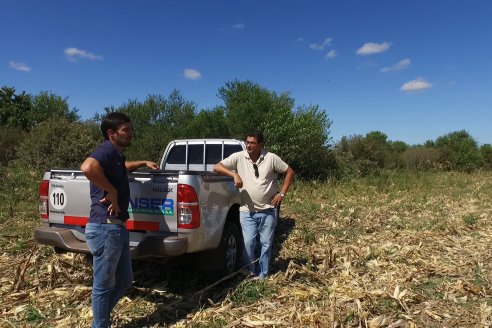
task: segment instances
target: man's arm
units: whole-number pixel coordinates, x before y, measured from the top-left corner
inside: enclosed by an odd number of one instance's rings
[[[241,178],[238,173],[233,171],[233,170],[228,169],[226,166],[219,162],[214,167],[214,171],[219,174],[225,175],[233,178],[234,179],[234,183],[237,188],[241,188],[243,186],[243,182]]]
[[[272,200],[271,204],[275,206],[277,206],[282,200],[284,196],[281,195],[285,195],[293,182],[295,173],[293,169],[289,166],[285,172],[284,173],[285,177],[284,182],[281,189],[280,188],[280,193],[276,194]]]
[[[141,167],[147,166],[145,167],[156,170],[160,168],[159,167],[156,163],[149,161],[126,161],[125,164],[126,170],[129,172],[133,171]]]
[[[90,182],[97,186],[99,188],[107,192],[107,196],[100,200],[103,203],[111,203],[108,209],[109,214],[119,215],[120,209],[118,203],[118,196],[117,191],[113,185],[109,181],[106,177],[102,168],[99,161],[89,156],[81,165],[81,170],[84,175],[88,178]]]
[[[293,182],[295,173],[293,169],[289,166],[285,173],[285,179],[282,187],[280,193],[286,194],[288,190]]]

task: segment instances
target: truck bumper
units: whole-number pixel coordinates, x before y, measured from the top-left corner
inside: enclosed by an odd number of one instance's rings
[[[153,235],[144,239],[135,247],[131,247],[130,251],[132,258],[136,259],[152,257],[172,257],[181,255],[186,253],[188,245],[187,241],[187,237],[171,236],[163,236]],[[51,227],[44,225],[35,229],[34,237],[38,243],[60,248],[69,252],[82,253],[90,254],[89,248],[85,242],[76,238],[70,229],[58,227]]]
[[[77,239],[74,235],[69,229],[65,228],[51,227],[43,225],[35,229],[34,237],[38,243],[47,245],[57,247],[70,252],[81,253],[90,253],[89,249],[86,243]]]

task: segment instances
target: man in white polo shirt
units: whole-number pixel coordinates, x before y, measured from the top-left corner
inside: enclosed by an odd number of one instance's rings
[[[235,153],[215,165],[214,172],[228,176],[233,177],[235,186],[239,188],[241,197],[240,218],[244,242],[243,263],[248,266],[250,271],[261,279],[267,277],[271,253],[271,249],[274,231],[278,219],[277,207],[287,192],[294,179],[294,170],[285,163],[279,156],[264,149],[264,138],[262,132],[255,131],[247,134],[246,143],[246,150]],[[261,246],[259,265],[254,267],[256,241],[258,234]],[[276,179],[276,173],[285,174],[283,186],[279,189]]]

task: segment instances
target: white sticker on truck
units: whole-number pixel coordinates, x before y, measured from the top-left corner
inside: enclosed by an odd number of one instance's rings
[[[60,188],[56,188],[51,191],[51,193],[49,198],[50,200],[50,204],[53,208],[57,210],[61,210],[65,207],[67,202],[67,198],[66,194],[64,190]]]

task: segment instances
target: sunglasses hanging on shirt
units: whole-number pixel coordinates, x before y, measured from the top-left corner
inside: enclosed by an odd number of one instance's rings
[[[257,164],[254,164],[253,162],[253,167],[255,171],[255,177],[257,178],[259,177],[259,173]]]

